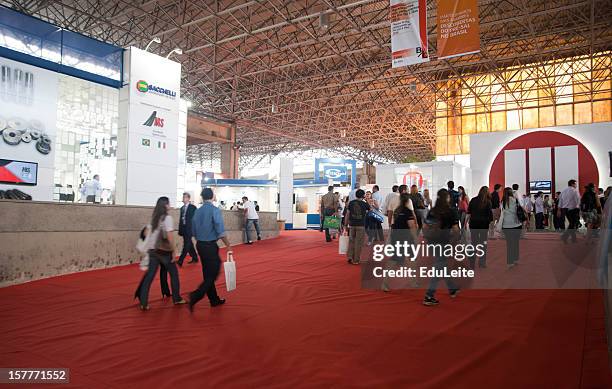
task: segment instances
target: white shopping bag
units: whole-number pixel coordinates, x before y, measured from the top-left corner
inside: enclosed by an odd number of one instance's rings
[[[349,236],[344,234],[339,237],[339,254],[345,254],[348,252],[349,240]]]
[[[228,252],[227,255],[226,260],[224,263],[225,278],[227,291],[231,291],[236,289],[236,267],[232,252]]]

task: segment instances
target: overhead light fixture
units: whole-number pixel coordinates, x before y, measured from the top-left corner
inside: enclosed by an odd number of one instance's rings
[[[145,49],[145,51],[149,51],[148,50],[153,43],[157,43],[157,44],[161,43],[161,39],[158,37],[154,37],[147,45]]]
[[[178,48],[174,48],[165,58],[169,59],[168,58],[173,54],[176,53],[178,55],[182,55],[183,53],[182,49],[177,47]]]
[[[327,29],[329,26],[329,14],[324,12],[319,15],[319,27],[322,29]]]
[[[375,146],[375,142],[376,141],[372,140],[370,146],[372,148],[376,147]]]
[[[185,100],[186,104],[186,106],[188,109],[192,107],[193,103],[189,100]]]
[[[343,129],[341,130],[341,134],[340,134],[342,138],[346,137],[346,131],[347,130]]]
[[[276,105],[274,104],[273,103],[271,107],[271,111],[274,115],[275,114],[278,112],[278,109]]]

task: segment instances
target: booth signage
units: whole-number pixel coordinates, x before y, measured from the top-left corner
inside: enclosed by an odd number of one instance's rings
[[[335,166],[332,165],[328,166],[324,166],[324,177],[327,179],[331,179],[335,181],[347,181],[347,167],[345,166]]]
[[[407,185],[409,187],[413,185],[417,185],[418,189],[422,191],[423,185],[423,177],[421,173],[419,172],[407,172],[403,177],[403,184]]]
[[[38,164],[34,162],[16,161],[14,160],[0,159],[0,183],[5,183],[21,185],[37,185],[37,180]]]
[[[140,92],[145,93],[150,92],[159,95],[168,97],[172,99],[176,99],[176,91],[171,90],[156,86],[147,82],[143,80],[139,80],[136,84],[136,89]]]

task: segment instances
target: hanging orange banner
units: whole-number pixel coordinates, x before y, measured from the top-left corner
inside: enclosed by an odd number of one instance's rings
[[[437,21],[437,52],[439,60],[440,59],[480,52],[479,27],[478,5],[477,0],[438,0]]]

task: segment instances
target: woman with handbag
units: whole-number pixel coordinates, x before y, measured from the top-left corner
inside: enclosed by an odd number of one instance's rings
[[[370,207],[370,211],[367,213],[366,220],[366,231],[368,238],[368,247],[375,241],[384,241],[384,237],[382,228],[382,224],[384,217],[380,209],[380,205],[377,200],[373,198],[372,193],[373,192],[367,191],[365,197],[366,201]]]
[[[524,222],[526,221],[526,216],[524,210],[515,197],[511,188],[507,187],[504,190],[500,220],[497,224],[496,229],[499,233],[503,231],[507,246],[507,264],[508,268],[511,268],[518,264],[519,256],[519,246],[521,234]]]
[[[149,233],[146,240],[146,245],[148,250],[149,262],[148,268],[137,290],[137,296],[140,302],[140,309],[144,311],[149,310],[148,297],[151,284],[157,272],[157,268],[161,265],[170,275],[173,301],[175,305],[186,304],[186,301],[180,296],[180,284],[176,262],[175,248],[173,232],[174,226],[172,217],[168,213],[170,206],[168,197],[160,197],[157,202],[153,212],[151,223],[148,227]]]
[[[393,213],[393,223],[390,231],[389,244],[395,246],[399,243],[400,246],[404,246],[404,243],[414,244],[417,240],[417,235],[418,225],[416,221],[416,217],[414,211],[409,208],[409,204],[411,200],[409,194],[405,193],[400,195],[400,203]],[[405,265],[405,256],[398,256],[396,252],[386,264],[385,269],[395,269]],[[382,290],[386,292],[390,291],[387,278],[385,277],[382,284]],[[415,282],[414,288],[418,286]]]

